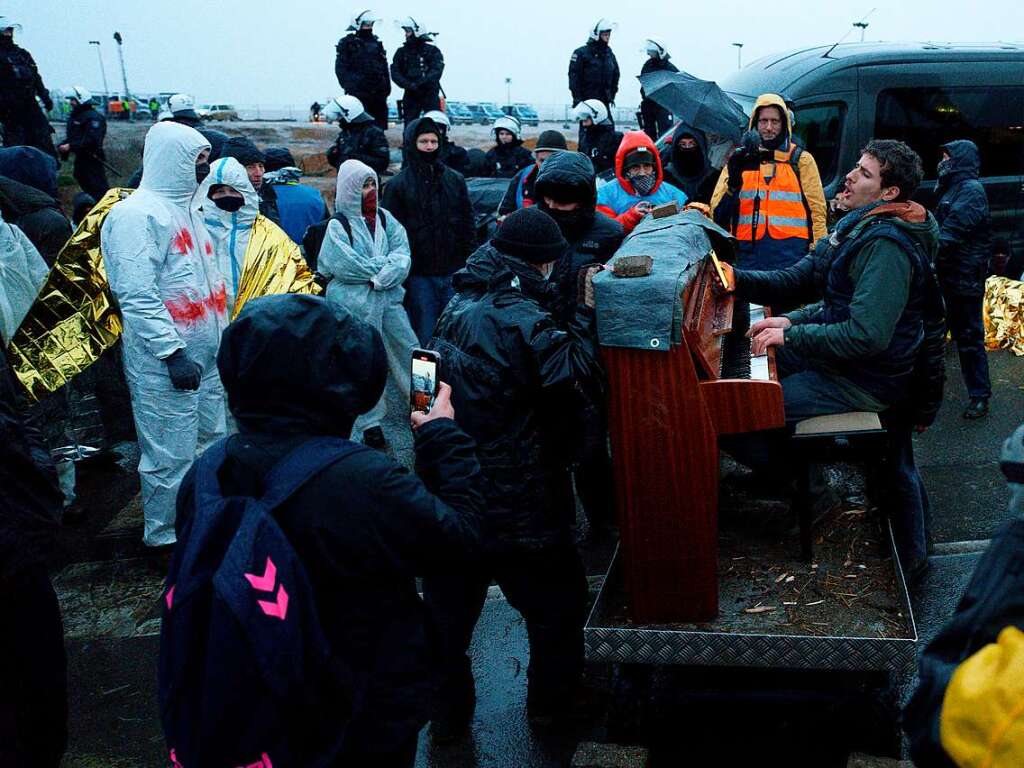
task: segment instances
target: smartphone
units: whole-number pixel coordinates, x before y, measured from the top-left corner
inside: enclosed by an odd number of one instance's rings
[[[432,406],[438,390],[438,371],[439,357],[438,353],[430,350],[416,348],[412,350],[410,398],[412,410],[416,411],[427,412]]]

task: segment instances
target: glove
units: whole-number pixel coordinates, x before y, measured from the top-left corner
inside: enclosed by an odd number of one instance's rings
[[[43,104],[47,112],[48,111],[52,111],[54,106],[52,99],[48,96],[43,99]]]
[[[192,360],[184,349],[178,349],[164,360],[173,386],[176,390],[193,391],[198,389],[200,385],[202,370],[199,365]]]
[[[731,192],[735,192],[741,189],[743,181],[741,176],[749,163],[750,157],[747,151],[742,147],[738,147],[730,157],[727,164],[728,172],[728,187]]]

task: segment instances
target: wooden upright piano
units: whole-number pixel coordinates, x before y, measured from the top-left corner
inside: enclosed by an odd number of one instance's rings
[[[632,621],[639,623],[694,622],[714,619],[718,609],[718,575],[717,507],[719,475],[718,436],[784,426],[783,399],[771,348],[767,355],[751,358],[750,340],[744,334],[752,322],[769,314],[765,308],[750,305],[713,291],[714,268],[709,257],[700,262],[682,294],[683,311],[681,341],[666,353],[611,346],[601,349],[609,379],[609,415],[621,543]]]

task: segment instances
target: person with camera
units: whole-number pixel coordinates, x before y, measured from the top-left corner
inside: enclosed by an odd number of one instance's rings
[[[454,740],[468,728],[475,706],[475,687],[467,651],[491,581],[496,580],[511,606],[524,616],[529,636],[530,661],[527,673],[527,713],[532,725],[544,727],[566,713],[583,668],[583,627],[587,597],[587,580],[573,534],[575,515],[569,466],[581,435],[580,420],[589,401],[602,396],[603,376],[597,356],[592,308],[578,305],[569,322],[561,324],[550,309],[558,288],[549,278],[569,247],[557,223],[536,206],[516,210],[505,219],[493,240],[476,250],[454,279],[455,296],[441,315],[429,347],[439,353],[443,378],[451,383],[457,423],[476,441],[486,499],[484,557],[476,568],[448,576],[430,576],[424,580],[424,596],[441,632],[442,654],[431,736],[438,742]]]
[[[790,113],[783,97],[768,93],[758,98],[741,146],[735,150],[721,174],[710,203],[714,220],[735,235],[738,241],[738,264],[742,267],[761,269],[782,269],[796,263],[816,241],[827,234],[825,197],[817,165],[812,155],[793,141]]]

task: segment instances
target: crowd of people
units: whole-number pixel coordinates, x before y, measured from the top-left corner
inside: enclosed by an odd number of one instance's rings
[[[886,504],[909,583],[917,584],[927,568],[927,495],[914,463],[912,436],[932,424],[942,400],[946,324],[958,348],[969,397],[965,419],[985,416],[991,391],[980,323],[990,227],[977,147],[966,139],[945,145],[934,214],[912,199],[924,175],[920,157],[901,140],[871,140],[829,204],[812,155],[795,140],[788,106],[777,94],[762,94],[749,117],[748,133],[719,170],[710,158],[707,135],[644,98],[642,131],[618,132],[611,116],[620,77],[607,18],[596,23],[569,63],[569,86],[579,127],[577,152],[561,132],[546,129],[529,151],[514,116],[494,121],[495,146],[478,161],[452,141],[440,96],[444,60],[430,30],[411,16],[389,69],[373,11],[362,11],[337,46],[336,73],[344,94],[313,110],[340,126],[326,159],[338,170],[332,212],[289,152],[205,127],[188,95],[172,96],[166,118],[149,129],[136,178],[113,196],[104,173],[105,120],[85,88],[75,88],[65,141],[55,148],[36,98],[49,99],[31,56],[13,43],[14,25],[0,29],[3,76],[18,86],[0,92],[5,149],[0,150],[0,330],[6,348],[35,301],[73,228],[57,197],[57,158],[74,154],[74,176],[84,195],[73,221],[98,228],[103,267],[123,325],[119,347],[139,445],[145,545],[166,569],[159,696],[172,764],[309,764],[411,766],[423,724],[439,744],[460,738],[472,723],[476,692],[467,649],[492,581],[526,622],[530,646],[526,706],[530,723],[541,732],[566,718],[582,675],[587,582],[575,536],[577,499],[594,537],[614,536],[614,492],[606,397],[592,279],[657,205],[699,209],[733,236],[737,251],[717,289],[772,306],[774,316],[750,328],[754,354],[775,347],[787,421],[854,410],[882,413],[887,429]],[[0,592],[31,627],[0,638],[0,664],[11,679],[53,681],[0,725],[0,758],[56,766],[66,735],[61,627],[44,559],[64,502],[52,460],[24,407],[11,360],[1,353]],[[395,459],[384,430],[389,380],[408,398],[410,355],[417,346],[440,355],[439,388],[430,410],[411,414],[416,472],[409,473]],[[1019,654],[1019,635],[994,635],[1007,624],[1001,613],[988,635],[947,654],[914,705],[934,726],[942,691],[964,687],[949,670],[975,652]],[[786,430],[732,439],[722,447],[774,483],[792,484]],[[493,236],[480,242],[466,180],[475,165],[508,183]],[[392,81],[404,90],[402,166],[393,176],[386,108]],[[290,275],[282,290],[254,290],[256,266]],[[651,39],[645,71],[676,70],[663,44]],[[1020,483],[1020,432],[1007,447],[1010,482]],[[915,741],[919,750],[954,749],[926,728]],[[960,729],[969,716],[967,703],[956,710]],[[247,696],[244,719],[232,694]]]

